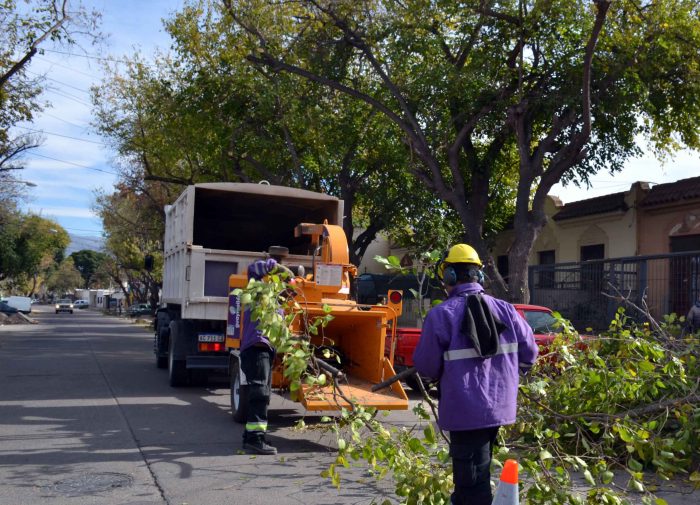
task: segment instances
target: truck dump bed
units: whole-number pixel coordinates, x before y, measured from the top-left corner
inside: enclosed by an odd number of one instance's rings
[[[162,302],[181,306],[183,319],[226,320],[229,275],[245,273],[248,265],[257,259],[261,259],[270,246],[283,245],[289,248],[288,264],[310,267],[311,247],[308,237],[294,237],[294,227],[303,222],[327,222],[331,224],[342,224],[343,202],[335,197],[300,189],[249,183],[204,183],[188,187],[173,205],[166,207],[166,225],[164,241],[164,272]]]

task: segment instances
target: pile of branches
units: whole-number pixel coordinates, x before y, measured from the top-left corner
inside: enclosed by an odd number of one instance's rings
[[[647,321],[640,323],[627,316],[624,308],[619,308],[606,334],[582,338],[562,319],[562,331],[541,355],[532,371],[520,384],[518,422],[502,430],[494,461],[496,465],[515,456],[523,472],[521,493],[528,504],[623,504],[629,492],[641,493],[643,503],[663,505],[667,502],[652,493],[659,480],[681,478],[699,484],[700,424],[700,338],[682,331],[683,320],[672,315],[657,323],[645,308],[631,306],[643,313]],[[382,422],[376,411],[356,405],[336,418],[327,418],[328,428],[337,434],[338,456],[325,473],[336,486],[342,485],[341,468],[360,464],[379,477],[393,478],[395,496],[388,497],[381,503],[394,503],[396,497],[408,504],[448,505],[452,487],[451,463],[445,437],[435,430],[435,407],[426,393],[424,402],[414,409],[418,419],[414,427],[394,426]],[[293,393],[302,382],[321,387],[336,380],[314,364],[314,349],[287,328],[300,313],[290,309],[283,279],[273,277],[273,282],[263,283],[253,282],[241,292],[245,305],[252,307],[253,317],[284,355],[285,374],[292,384]],[[317,333],[331,320],[330,315],[305,326]],[[586,486],[575,485],[581,476]],[[287,308],[285,317],[279,308]]]

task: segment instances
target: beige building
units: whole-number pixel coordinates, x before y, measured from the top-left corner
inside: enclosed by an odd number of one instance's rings
[[[597,259],[613,258],[637,255],[638,214],[637,203],[649,192],[649,184],[638,181],[627,191],[570,203],[565,205],[556,196],[548,196],[545,206],[545,212],[548,218],[547,223],[535,242],[529,261],[529,265],[536,265],[575,262]],[[507,273],[507,259],[508,249],[513,239],[513,229],[506,229],[498,236],[492,249],[501,273]]]
[[[620,258],[632,256],[662,254],[700,250],[700,176],[665,184],[655,185],[652,189],[647,182],[636,182],[626,191],[570,203],[564,205],[556,196],[549,196],[545,206],[548,222],[534,243],[529,265],[575,262],[597,259]],[[512,229],[506,229],[496,238],[492,250],[500,265],[506,260],[513,233]]]
[[[700,250],[700,176],[650,187],[648,183],[636,182],[626,191],[570,203],[564,205],[555,197],[548,197],[545,211],[549,221],[534,244],[529,265],[557,265],[556,269],[538,268],[530,277],[531,287],[537,290],[535,303],[562,307],[563,297],[570,296],[578,305],[570,308],[572,313],[583,313],[596,305],[598,312],[610,311],[600,296],[601,292],[617,288],[619,295],[642,297],[654,316],[658,316],[672,312],[684,314],[700,291],[700,261],[697,255],[679,254]],[[513,230],[505,230],[496,239],[493,249],[501,273],[507,275],[508,248],[513,238]],[[592,262],[579,267],[575,264],[590,260],[611,260],[604,262]]]

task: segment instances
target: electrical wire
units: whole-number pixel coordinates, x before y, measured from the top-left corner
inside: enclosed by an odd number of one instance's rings
[[[72,85],[56,79],[30,70],[26,70],[26,72],[30,73],[37,76],[57,83],[68,87],[86,94],[90,95],[91,93],[90,91]]]
[[[109,171],[72,162],[63,160],[40,154],[33,152],[28,152],[27,155],[30,156],[36,156],[71,165],[75,166],[108,174],[118,176],[118,173]]]
[[[130,63],[129,60],[101,56],[90,54],[82,54],[48,49],[44,49],[45,52],[53,53],[68,56],[80,57],[88,59],[92,59],[98,61],[103,61],[126,64]]]
[[[79,138],[47,131],[43,130],[39,130],[20,126],[16,126],[16,128],[20,128],[26,130],[36,133],[45,134],[69,139],[79,141],[95,144],[107,147],[107,145],[102,142]]]
[[[58,67],[66,69],[93,79],[98,80],[102,79],[102,77],[92,74],[87,73],[71,67],[58,63],[46,58],[42,57],[38,55],[34,57],[49,64],[58,66]]]

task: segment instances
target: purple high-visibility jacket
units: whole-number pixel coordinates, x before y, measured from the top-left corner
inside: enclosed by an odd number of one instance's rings
[[[250,309],[245,309],[243,316],[243,329],[241,341],[241,351],[254,346],[266,345],[274,353],[274,349],[267,337],[258,329],[257,321],[251,321],[251,314]],[[248,266],[248,279],[253,278],[257,280],[261,279],[270,272],[277,266],[277,262],[274,259],[258,260]]]
[[[428,313],[422,329],[421,337],[413,355],[414,362],[419,374],[440,380],[439,424],[442,429],[449,431],[462,431],[513,424],[516,419],[516,404],[520,370],[529,369],[535,362],[538,352],[532,330],[511,304],[485,294],[482,286],[476,282],[456,285],[446,301],[435,307]],[[499,334],[499,353],[489,358],[477,356],[469,337],[460,332],[466,302],[466,295],[481,293],[494,317],[507,327]]]

